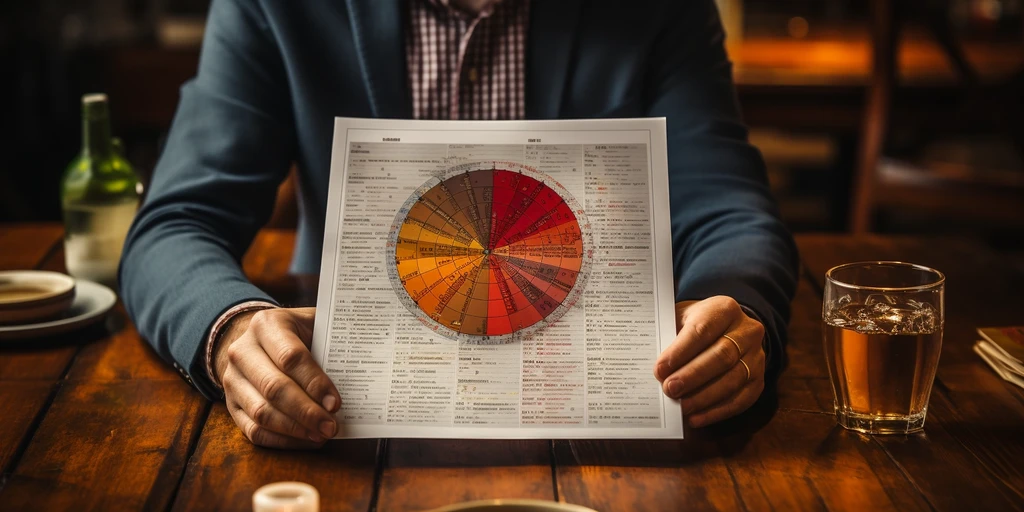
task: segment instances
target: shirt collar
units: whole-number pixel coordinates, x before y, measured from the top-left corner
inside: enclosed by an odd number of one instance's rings
[[[512,1],[510,0],[491,0],[485,3],[478,14],[468,13],[452,5],[452,0],[421,0],[439,9],[443,9],[469,19],[484,18],[489,17],[493,12],[495,6],[503,1]]]

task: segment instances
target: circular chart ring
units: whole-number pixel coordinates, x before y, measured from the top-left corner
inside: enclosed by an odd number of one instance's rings
[[[428,329],[452,340],[472,344],[503,344],[519,341],[560,320],[582,297],[593,263],[593,236],[584,210],[567,189],[551,177],[531,167],[514,162],[490,161],[460,164],[422,183],[398,211],[387,241],[387,272],[400,302]]]

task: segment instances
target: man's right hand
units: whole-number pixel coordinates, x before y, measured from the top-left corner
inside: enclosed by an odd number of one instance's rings
[[[280,309],[242,313],[233,318],[216,344],[213,359],[214,370],[224,389],[227,408],[235,422],[249,440],[257,445],[278,448],[316,448],[335,435],[338,426],[332,415],[340,406],[340,396],[330,379],[315,362],[307,346],[311,342],[315,308]]]

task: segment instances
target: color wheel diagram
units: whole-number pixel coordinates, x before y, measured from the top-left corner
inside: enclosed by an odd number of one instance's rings
[[[518,341],[557,321],[581,299],[589,275],[593,254],[592,236],[583,209],[560,183],[531,167],[512,162],[479,162],[456,166],[421,185],[399,210],[388,240],[388,271],[393,287],[406,308],[428,328],[441,335],[464,343],[497,344]]]

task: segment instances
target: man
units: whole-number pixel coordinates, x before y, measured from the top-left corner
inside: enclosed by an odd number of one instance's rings
[[[794,243],[775,214],[759,152],[749,145],[737,112],[721,27],[712,0],[650,0],[625,4],[616,0],[355,0],[311,3],[262,0],[215,0],[211,8],[198,76],[186,84],[166,148],[125,247],[120,276],[124,300],[142,335],[209,399],[224,397],[233,419],[253,443],[276,447],[317,447],[337,432],[332,414],[342,406],[337,390],[308,353],[314,309],[284,309],[245,279],[238,262],[272,209],[275,191],[293,160],[299,167],[301,215],[293,271],[312,273],[319,271],[334,116],[442,119],[532,119],[667,116],[678,336],[658,360],[654,372],[667,395],[680,399],[689,424],[698,428],[748,409],[782,366],[788,305],[796,286]]]

